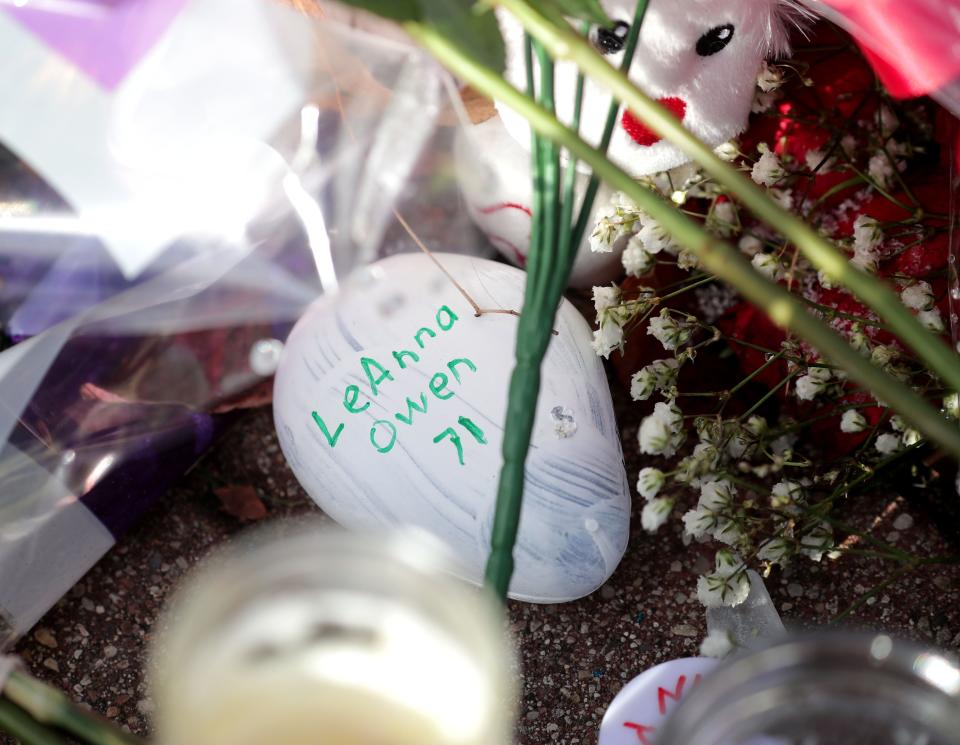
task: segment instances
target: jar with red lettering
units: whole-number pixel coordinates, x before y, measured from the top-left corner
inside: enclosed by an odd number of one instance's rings
[[[955,745],[960,743],[960,668],[954,659],[884,635],[825,634],[792,639],[735,659],[706,676],[674,710],[657,733],[653,745]]]

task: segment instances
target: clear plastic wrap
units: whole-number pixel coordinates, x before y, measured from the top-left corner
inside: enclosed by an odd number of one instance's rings
[[[0,0],[0,43],[6,52],[0,70],[0,319],[8,347],[0,359],[0,648],[27,630],[202,453],[238,408],[267,402],[277,347],[307,305],[358,264],[416,246],[394,217],[398,209],[428,245],[468,252],[485,250],[459,201],[449,153],[459,100],[455,86],[430,59],[398,37],[375,36],[333,18],[311,17],[270,0]]]

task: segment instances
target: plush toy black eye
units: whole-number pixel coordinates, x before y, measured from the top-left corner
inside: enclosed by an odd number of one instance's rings
[[[612,28],[599,28],[596,33],[595,44],[598,50],[603,54],[613,54],[621,51],[625,44],[630,28],[630,25],[622,21],[617,21]]]
[[[735,30],[733,24],[726,24],[716,27],[703,34],[697,42],[696,49],[698,55],[705,57],[713,55],[723,50],[730,42],[733,38]]]

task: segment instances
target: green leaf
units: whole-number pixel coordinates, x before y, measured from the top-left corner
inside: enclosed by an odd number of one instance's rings
[[[344,4],[371,12],[379,16],[399,22],[405,22],[418,21],[421,17],[420,0],[339,0]]]
[[[588,21],[606,27],[613,24],[598,0],[529,0],[529,4],[543,14],[549,17],[558,10],[565,16]]]
[[[340,0],[346,5],[365,10],[387,19],[431,30],[456,45],[475,61],[501,74],[505,65],[505,48],[495,15],[489,7],[478,7],[474,0]],[[572,0],[576,3],[587,0]]]
[[[418,0],[420,11],[420,18],[415,23],[433,30],[458,47],[467,55],[480,64],[501,74],[505,65],[505,49],[498,22],[493,12],[489,8],[478,9],[472,0]]]

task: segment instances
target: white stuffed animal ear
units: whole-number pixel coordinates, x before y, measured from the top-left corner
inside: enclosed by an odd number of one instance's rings
[[[710,145],[717,146],[744,131],[754,96],[757,75],[764,60],[789,51],[789,28],[809,15],[796,0],[650,0],[629,74],[635,84],[681,119],[685,127]],[[689,158],[671,144],[659,138],[629,111],[621,111],[608,152],[611,159],[635,177],[667,170],[687,162]],[[636,0],[602,0],[602,5],[615,24],[609,28],[592,28],[588,34],[592,43],[615,67],[621,64],[624,44],[636,9]],[[585,86],[580,134],[594,146],[600,142],[611,96],[589,79]],[[522,27],[504,13],[499,16],[507,47],[507,78],[522,91],[526,84]],[[559,63],[556,68],[556,93],[558,117],[567,123],[572,120],[577,70],[572,63]],[[526,122],[504,106],[498,105],[505,126],[518,143],[529,148],[530,136]]]

